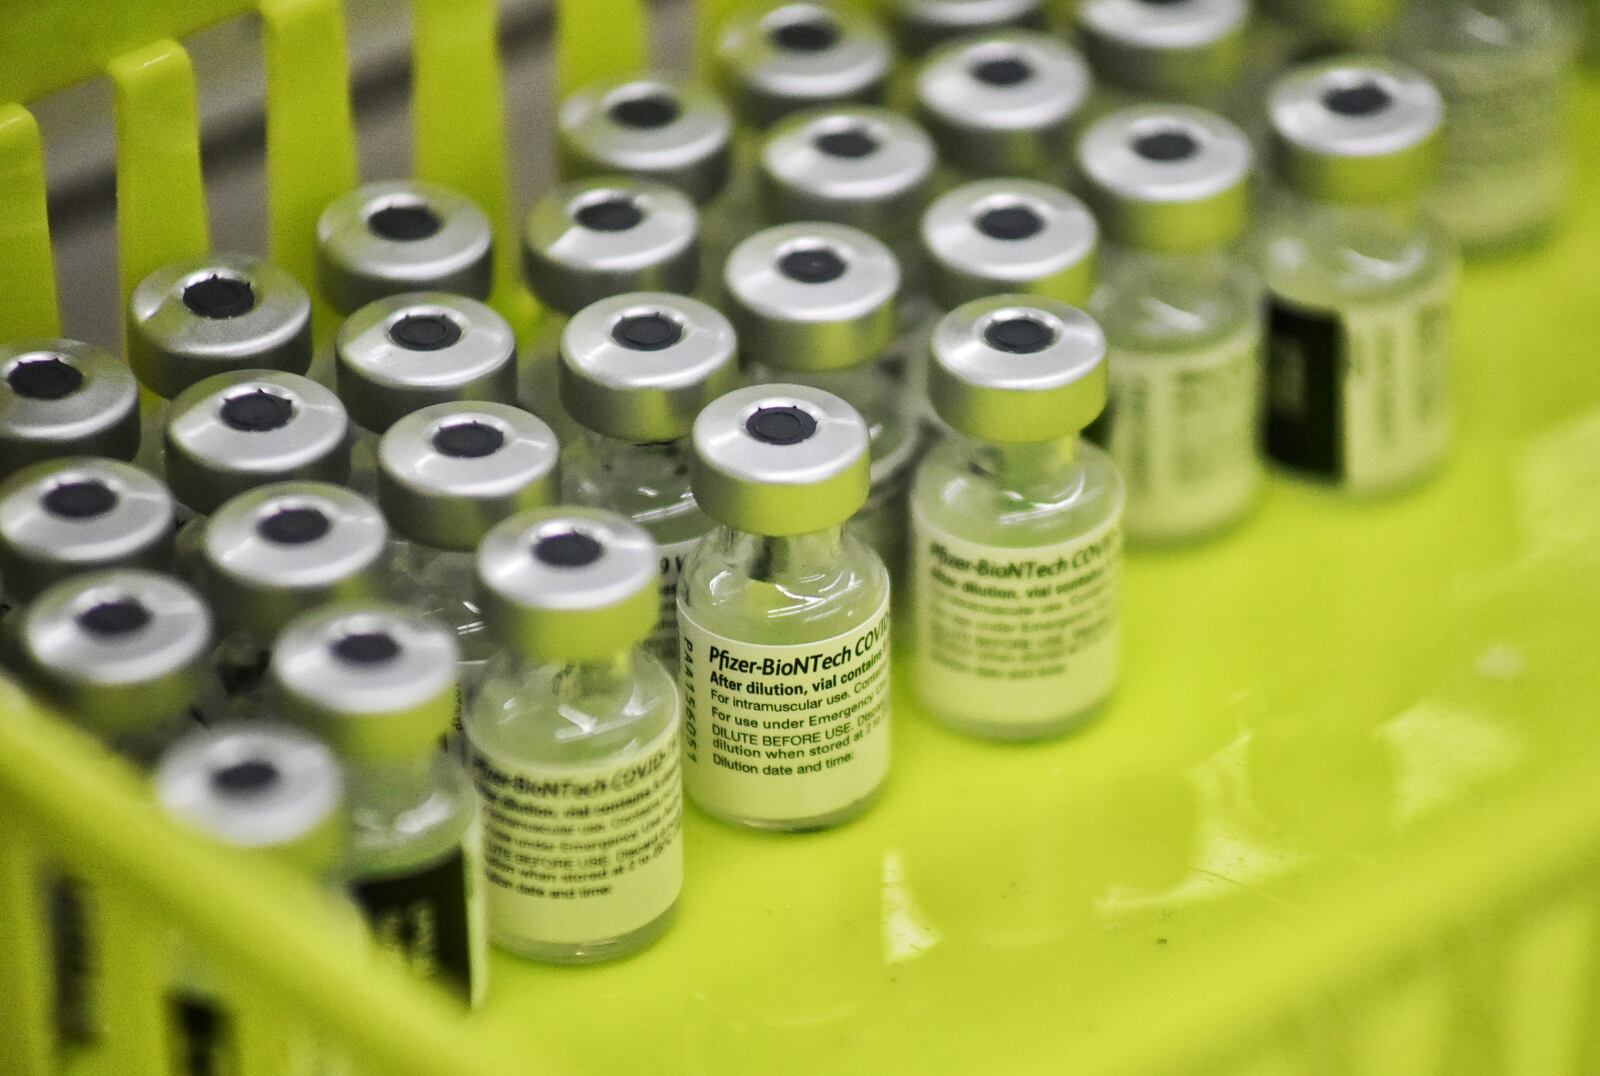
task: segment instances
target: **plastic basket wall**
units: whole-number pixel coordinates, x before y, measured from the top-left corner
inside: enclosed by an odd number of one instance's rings
[[[1124,689],[1096,727],[1063,743],[1016,749],[971,743],[934,729],[900,693],[893,783],[874,814],[835,833],[787,839],[732,831],[689,813],[687,890],[677,928],[653,950],[616,966],[557,970],[497,956],[489,1007],[466,1019],[382,963],[275,870],[203,847],[159,823],[134,780],[79,735],[6,692],[0,704],[0,1074],[53,1071],[39,877],[53,863],[87,879],[103,920],[106,1044],[70,1071],[122,1076],[163,1071],[162,959],[176,930],[191,936],[241,996],[247,1076],[284,1072],[286,1028],[310,1029],[363,1071],[398,1076],[535,1072],[1065,1071],[1122,1076],[1538,1075],[1600,1072],[1600,660],[1600,373],[1589,328],[1600,287],[1600,92],[1579,89],[1581,177],[1569,228],[1546,250],[1469,270],[1458,315],[1460,445],[1448,470],[1420,493],[1363,505],[1279,481],[1244,529],[1205,549],[1131,558],[1126,586]],[[23,1],[8,10],[0,40],[0,103],[0,159],[0,337],[51,335],[58,329],[38,134],[25,103],[75,81],[108,72],[117,94],[119,244],[124,287],[154,266],[207,248],[191,68],[174,38],[249,9],[260,13],[267,70],[271,255],[309,282],[315,214],[357,179],[341,13],[334,0]],[[491,0],[414,0],[416,173],[474,195],[501,225],[499,306],[527,330],[536,310],[518,285]],[[642,6],[629,0],[569,0],[557,9],[560,84],[638,68],[646,55]]]

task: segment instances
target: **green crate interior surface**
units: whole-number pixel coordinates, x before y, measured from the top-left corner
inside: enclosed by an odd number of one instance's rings
[[[1062,742],[1021,748],[970,742],[929,725],[897,684],[894,775],[877,810],[835,833],[785,837],[736,831],[688,812],[686,886],[676,929],[640,957],[591,969],[550,968],[497,955],[489,1007],[466,1020],[374,958],[283,876],[170,831],[138,800],[139,788],[81,737],[0,687],[0,1072],[45,1072],[43,943],[35,926],[39,864],[62,861],[89,878],[104,903],[113,1045],[80,1071],[132,1076],[160,1065],[159,958],[175,927],[187,931],[247,998],[246,1039],[267,1044],[245,1076],[279,1072],[271,1046],[288,1026],[313,1026],[371,1072],[400,1076],[496,1073],[1070,1071],[1093,1075],[1570,1074],[1600,1070],[1600,365],[1595,359],[1600,257],[1600,86],[1578,89],[1579,180],[1569,225],[1546,249],[1468,268],[1458,307],[1458,446],[1446,471],[1413,495],[1361,503],[1277,479],[1246,526],[1210,546],[1128,559],[1122,689],[1097,725]],[[108,70],[118,91],[119,223],[124,280],[205,244],[190,68],[172,38],[250,7],[262,15],[269,76],[270,231],[274,256],[309,280],[312,222],[324,201],[356,180],[341,19],[331,0],[21,1],[0,31],[0,102],[26,100]],[[537,313],[517,284],[490,0],[415,0],[417,172],[474,194],[503,224],[500,305],[527,330]],[[51,333],[56,325],[37,131],[23,106],[0,106],[0,337]],[[558,6],[562,83],[638,67],[644,54],[640,5],[626,0],[568,0]]]

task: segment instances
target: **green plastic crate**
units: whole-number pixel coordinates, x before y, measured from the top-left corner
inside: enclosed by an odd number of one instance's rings
[[[1241,1076],[1588,1073],[1600,1071],[1600,399],[1593,327],[1600,286],[1600,85],[1579,87],[1580,178],[1570,225],[1547,249],[1468,269],[1458,313],[1459,446],[1448,470],[1420,493],[1364,504],[1278,480],[1245,528],[1203,549],[1129,558],[1124,688],[1095,727],[1058,744],[1008,748],[965,741],[930,726],[900,690],[892,783],[874,814],[835,833],[789,837],[739,832],[688,813],[688,878],[678,926],[653,950],[613,966],[558,970],[497,955],[488,1008],[465,1018],[351,939],[293,878],[170,830],[143,800],[137,782],[81,736],[0,686],[0,1074],[50,1071],[38,878],[41,862],[62,862],[94,884],[105,913],[108,1045],[71,1071],[122,1076],[161,1072],[160,957],[175,928],[188,932],[241,991],[248,1076],[281,1072],[284,1028],[315,1027],[364,1071],[400,1076],[537,1072],[1069,1071],[1096,1076]],[[342,21],[336,0],[21,0],[0,32],[0,101],[25,101],[105,72],[117,87],[119,242],[125,286],[155,265],[206,248],[191,70],[174,38],[250,9],[262,17],[268,72],[269,220],[273,256],[309,281],[315,213],[356,178]],[[476,196],[502,225],[499,306],[527,332],[537,311],[517,282],[491,0],[414,0],[416,173]],[[57,330],[38,133],[25,107],[0,105],[0,339]],[[557,9],[560,84],[639,68],[646,54],[639,0],[567,0]]]

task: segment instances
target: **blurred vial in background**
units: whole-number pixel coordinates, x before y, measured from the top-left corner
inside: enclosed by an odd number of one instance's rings
[[[168,403],[199,382],[220,373],[252,370],[306,375],[312,360],[311,302],[308,293],[291,274],[263,260],[248,256],[209,255],[162,266],[139,282],[129,298],[128,361],[141,384],[153,395],[144,399],[143,439],[138,462],[154,473],[161,474],[162,433],[169,411]]]
[[[1397,55],[1416,66],[1433,81],[1445,100],[1444,160],[1442,177],[1428,204],[1469,250],[1503,247],[1539,238],[1553,226],[1564,204],[1572,171],[1567,85],[1578,43],[1571,13],[1557,0],[1431,0],[1412,3],[1392,33],[1392,48]]]
[[[0,343],[0,479],[38,462],[69,456],[100,456],[133,461],[140,447],[140,412],[139,385],[127,365],[105,350],[68,339],[41,339]]]
[[[1033,739],[1059,735],[1085,720],[1109,699],[1118,677],[1123,484],[1108,456],[1079,437],[1106,404],[1105,336],[1089,314],[1060,302],[1018,295],[1000,295],[965,303],[940,320],[931,341],[930,396],[940,416],[959,436],[946,437],[919,466],[911,497],[914,664],[912,683],[926,711],[952,728],[988,739]]]
[[[887,6],[887,14],[897,47],[902,55],[915,58],[955,38],[1011,28],[1046,30],[1047,13],[1045,0],[893,0]]]
[[[198,557],[201,586],[217,613],[221,632],[214,662],[224,695],[201,716],[212,723],[221,715],[240,718],[260,715],[265,709],[263,682],[273,644],[285,626],[301,613],[334,599],[370,599],[379,595],[380,571],[389,531],[377,507],[344,487],[318,482],[281,482],[250,490],[225,503],[206,523]]]
[[[461,706],[467,703],[493,650],[476,585],[474,551],[485,533],[501,520],[520,511],[556,502],[559,447],[551,429],[534,415],[503,403],[458,401],[432,405],[400,419],[383,435],[378,452],[378,501],[392,529],[386,584],[394,600],[436,618],[453,632],[460,659]]]
[[[743,126],[762,129],[797,110],[848,103],[881,104],[893,58],[887,37],[872,19],[842,6],[800,2],[757,5],[735,15],[721,27],[717,47],[717,78]]]
[[[304,726],[334,748],[345,768],[349,838],[339,872],[381,946],[396,953],[416,977],[438,983],[472,1007],[482,1003],[487,987],[487,939],[481,877],[482,842],[473,787],[459,759],[438,750],[456,712],[458,653],[451,630],[430,617],[386,604],[346,603],[310,612],[292,622],[278,639],[271,661],[271,678],[283,718]]]
[[[850,524],[894,570],[900,563],[904,531],[904,495],[918,447],[918,431],[909,414],[904,388],[883,361],[896,338],[899,265],[886,245],[857,229],[826,222],[778,225],[755,234],[735,248],[724,271],[729,310],[752,381],[804,384],[837,395],[857,410],[868,424],[871,440],[871,496]]]
[[[614,513],[580,508],[533,510],[507,520],[488,533],[477,554],[480,584],[501,648],[466,718],[473,773],[483,804],[491,934],[498,945],[520,954],[555,963],[588,963],[622,957],[660,938],[672,920],[683,881],[680,697],[667,670],[642,645],[655,628],[659,605],[658,550],[645,532]],[[578,813],[608,822],[605,842],[573,831]],[[550,876],[583,879],[579,896],[562,895]]]
[[[1250,109],[1242,87],[1247,53],[1246,32],[1251,16],[1250,0],[1084,0],[1077,12],[1077,40],[1095,76],[1095,91],[1090,108],[1097,116],[1136,103],[1187,104],[1242,118]]]
[[[1110,403],[1097,432],[1127,484],[1124,527],[1131,542],[1175,542],[1204,537],[1239,521],[1256,500],[1262,472],[1258,451],[1264,310],[1259,279],[1236,249],[1245,231],[1253,154],[1244,133],[1218,115],[1185,106],[1149,105],[1117,111],[1094,125],[1078,143],[1078,167],[1107,237],[1102,284],[1090,307],[1109,341]]]
[[[1276,60],[1278,66],[1322,57],[1332,52],[1375,43],[1377,38],[1390,28],[1408,4],[1408,0],[1258,0],[1264,43],[1272,47],[1268,57]],[[1427,5],[1435,0],[1420,0]]]
[[[351,486],[368,496],[376,494],[378,439],[393,424],[418,409],[441,402],[464,400],[512,403],[516,397],[517,344],[513,328],[496,312],[477,300],[443,293],[410,293],[377,300],[361,308],[341,325],[335,343],[338,391],[356,429],[351,455]]]
[[[1452,237],[1421,208],[1437,171],[1443,106],[1437,91],[1418,71],[1381,58],[1343,57],[1298,67],[1279,79],[1271,95],[1274,164],[1280,183],[1258,235],[1259,257],[1271,303],[1266,389],[1266,448],[1276,463],[1351,491],[1373,493],[1416,483],[1441,465],[1451,442],[1451,327],[1459,257]]]
[[[938,144],[944,165],[958,177],[1000,176],[1032,178],[1060,184],[1067,176],[1075,125],[1090,93],[1091,81],[1088,66],[1074,49],[1050,34],[1015,29],[954,41],[931,52],[915,73],[916,116]]]
[[[616,511],[652,535],[660,554],[660,619],[646,646],[671,671],[678,657],[676,597],[681,566],[700,539],[713,525],[695,501],[690,486],[690,434],[695,416],[707,403],[735,387],[739,379],[735,333],[727,318],[710,306],[682,296],[644,292],[618,296],[589,305],[568,321],[561,344],[561,392],[567,411],[585,430],[567,446],[562,468],[564,497],[571,503]]]
[[[701,255],[699,216],[693,202],[677,189],[654,181],[615,176],[576,180],[549,191],[536,202],[526,217],[523,233],[524,266],[529,285],[544,309],[532,344],[520,358],[518,403],[550,425],[564,444],[581,430],[561,406],[559,384],[559,342],[567,319],[592,302],[627,292],[656,291],[686,294],[694,291],[700,277]]]

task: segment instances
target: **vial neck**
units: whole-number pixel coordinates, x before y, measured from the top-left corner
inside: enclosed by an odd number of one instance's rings
[[[613,470],[626,468],[632,473],[644,475],[677,475],[684,465],[687,454],[687,439],[658,442],[632,442],[588,431],[585,440],[587,450],[600,465]],[[680,475],[687,484],[687,473]]]
[[[1044,442],[1016,443],[973,442],[973,470],[992,479],[1003,488],[1023,493],[1049,493],[1075,477],[1077,468],[1079,436],[1075,434],[1069,437]]]
[[[1364,204],[1350,204],[1314,199],[1298,192],[1285,190],[1282,194],[1284,210],[1307,225],[1340,228],[1362,228],[1378,224],[1393,229],[1412,229],[1420,225],[1423,210],[1421,198],[1404,198],[1382,203]]]
[[[736,537],[746,554],[745,562],[747,574],[754,580],[777,585],[823,575],[837,566],[842,555],[843,526],[797,535],[784,536],[740,535]]]
[[[627,695],[632,692],[634,679],[633,660],[634,647],[629,646],[602,658],[586,660],[565,665],[557,675],[555,683],[558,704],[572,704]]]

